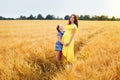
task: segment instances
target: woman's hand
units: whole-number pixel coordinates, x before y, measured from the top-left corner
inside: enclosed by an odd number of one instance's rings
[[[67,46],[71,43],[69,42],[64,45]]]

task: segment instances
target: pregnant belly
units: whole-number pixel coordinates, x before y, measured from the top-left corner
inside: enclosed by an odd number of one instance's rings
[[[69,42],[69,41],[71,37],[71,33],[67,33],[63,35],[62,40],[64,43]]]

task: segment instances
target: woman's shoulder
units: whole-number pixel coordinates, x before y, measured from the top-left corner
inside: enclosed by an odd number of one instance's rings
[[[76,24],[73,24],[72,29],[76,29],[77,33],[78,32],[78,28]]]
[[[68,23],[67,28],[75,29],[73,28],[78,29],[77,25],[75,24],[69,24]]]
[[[77,27],[77,25],[75,24],[72,25],[75,27]]]
[[[68,27],[69,25],[72,29],[75,28],[77,29],[77,25],[75,24],[69,24]]]
[[[73,28],[77,28],[76,29],[78,28],[76,24],[73,24]]]

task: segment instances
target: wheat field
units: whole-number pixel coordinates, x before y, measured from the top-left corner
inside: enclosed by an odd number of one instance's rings
[[[75,61],[72,66],[68,67],[64,67],[65,65],[61,66],[63,67],[58,68],[55,63],[55,43],[57,39],[56,34],[57,34],[56,27],[59,24],[63,25],[64,27],[67,23],[67,21],[61,20],[30,20],[16,20],[10,21],[12,20],[0,21],[0,80],[120,80],[120,22],[118,21],[79,21],[79,31],[76,33],[75,38]]]

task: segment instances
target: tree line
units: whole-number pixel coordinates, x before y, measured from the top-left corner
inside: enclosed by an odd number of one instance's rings
[[[33,16],[31,13],[31,15],[27,17],[22,15],[20,17],[16,18],[8,18],[0,16],[0,20],[68,20],[70,16],[71,15],[65,15],[64,18],[58,17],[60,16],[54,17],[56,16],[49,14],[45,16],[47,17],[44,17],[40,14],[36,15],[38,16]],[[81,15],[79,16],[78,14],[78,19],[81,20],[109,20],[113,21],[120,20],[120,18],[116,18],[114,15],[112,18],[107,17],[109,16],[103,15],[98,16],[96,15],[92,16],[88,15]]]

